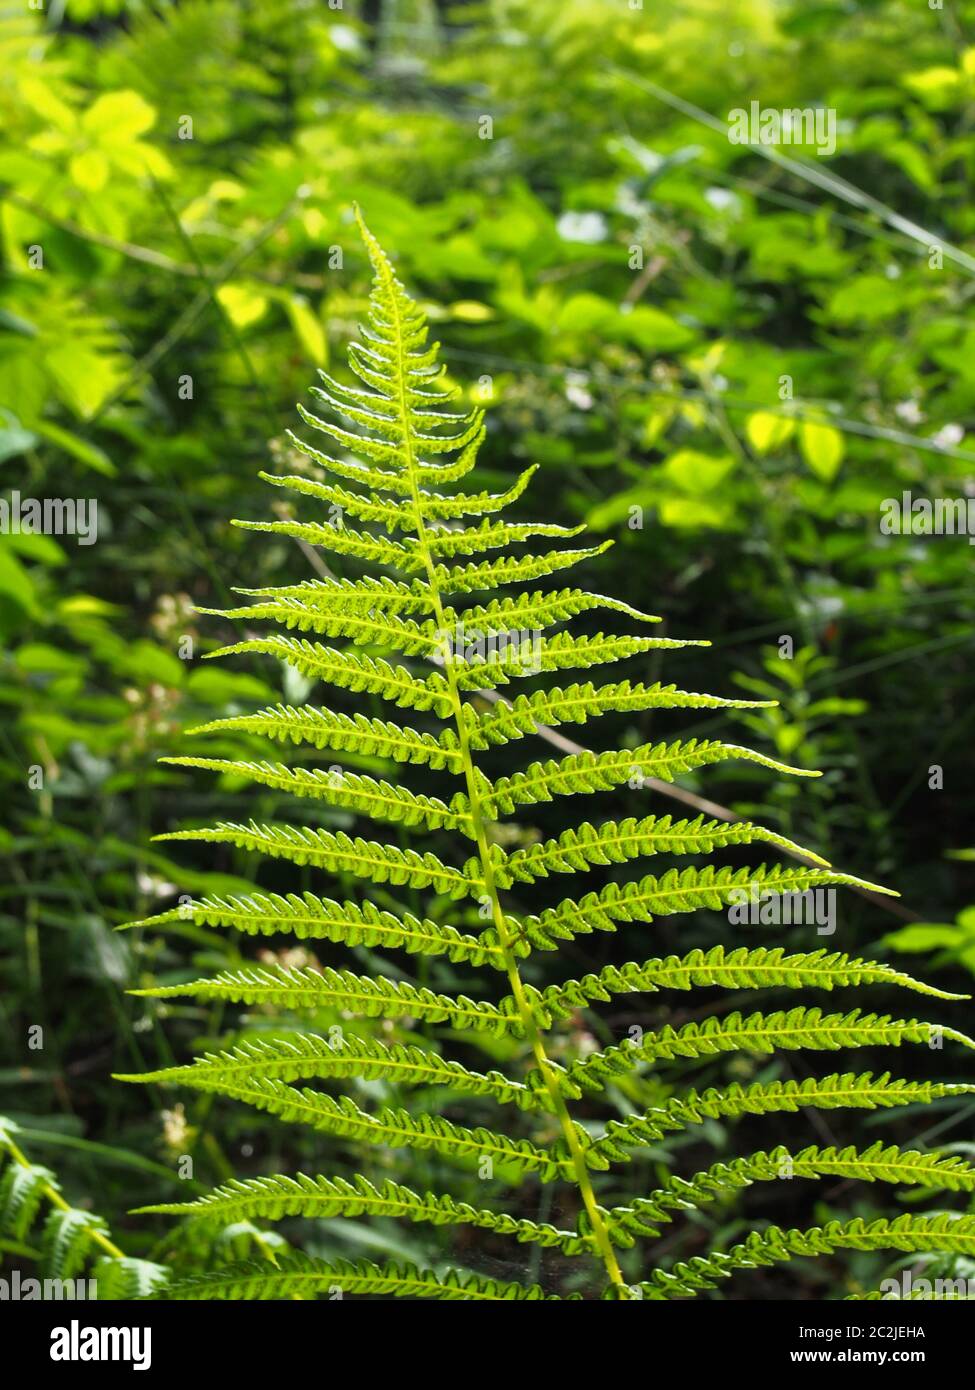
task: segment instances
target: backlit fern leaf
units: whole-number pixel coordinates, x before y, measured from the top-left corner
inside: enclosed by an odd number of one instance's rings
[[[668,1135],[711,1120],[830,1109],[878,1109],[957,1096],[973,1088],[855,1072],[670,1091],[670,1075],[726,1055],[806,1054],[947,1040],[973,1046],[959,1031],[845,1006],[830,1014],[811,1001],[742,1013],[725,1008],[590,1052],[563,1023],[619,995],[707,989],[814,993],[881,986],[952,998],[884,965],[837,951],[730,945],[649,958],[645,945],[625,964],[545,984],[542,953],[621,927],[639,945],[657,917],[726,909],[743,896],[778,899],[842,885],[884,893],[762,825],[654,814],[571,825],[556,838],[511,846],[495,822],[522,809],[626,787],[636,791],[733,761],[788,776],[819,775],[734,743],[689,737],[565,756],[498,768],[498,751],[555,726],[626,712],[758,708],[769,702],[699,694],[662,681],[554,684],[485,703],[496,687],[706,643],[693,638],[548,631],[585,613],[657,622],[628,604],[576,587],[544,587],[538,582],[597,556],[610,544],[566,546],[578,528],[505,519],[505,508],[525,493],[533,467],[502,493],[451,490],[474,469],[487,430],[481,411],[456,409],[423,315],[360,220],[375,279],[364,326],[349,350],[350,381],[322,374],[317,413],[298,407],[315,442],[291,434],[308,472],[269,480],[317,509],[308,519],[240,522],[246,530],[293,538],[329,551],[342,575],[237,592],[250,602],[218,614],[222,622],[271,623],[266,635],[246,634],[211,657],[252,655],[285,663],[321,688],[313,702],[231,714],[195,731],[247,751],[166,760],[320,812],[313,826],[240,819],[163,837],[257,854],[316,876],[308,888],[191,900],[140,925],[227,929],[245,936],[289,936],[355,950],[367,974],[329,965],[244,964],[210,978],[138,990],[146,998],[230,1001],[260,1009],[343,1018],[327,1038],[310,1031],[266,1032],[138,1079],[219,1094],[348,1146],[372,1146],[398,1158],[424,1153],[449,1178],[465,1167],[559,1185],[560,1208],[575,1215],[574,1230],[508,1212],[504,1186],[487,1206],[408,1186],[397,1177],[277,1175],[230,1182],[202,1200],[151,1209],[220,1222],[379,1217],[476,1229],[590,1261],[587,1291],[615,1299],[694,1296],[739,1270],[836,1250],[972,1251],[975,1219],[945,1213],[757,1232],[739,1245],[627,1282],[626,1248],[684,1211],[781,1173],[889,1182],[951,1192],[971,1189],[971,1170],[958,1159],[890,1147],[775,1149],[725,1161],[687,1180],[675,1176],[626,1207],[609,1209],[598,1200],[607,1170]],[[539,1300],[542,1289],[473,1275],[297,1256],[285,1263],[220,1268],[176,1284],[176,1298],[308,1297],[335,1294],[458,1300]],[[687,854],[705,858],[540,906],[521,895],[550,877]],[[411,956],[485,970],[484,998],[450,993],[405,975]],[[340,817],[441,834],[452,854],[347,832]],[[716,856],[755,843],[806,861],[800,866],[730,867]],[[493,1033],[500,1068],[480,1071],[453,1055],[455,1047]],[[621,1116],[618,1105],[651,1067],[663,1101]],[[325,896],[337,874],[373,885],[356,901]],[[370,701],[370,713],[332,709],[330,688]],[[428,895],[420,912],[398,905],[393,889]],[[265,744],[294,747],[297,764],[264,758]],[[497,1127],[467,1122],[471,1109],[498,1109]],[[313,766],[310,750],[328,751],[341,765]],[[547,536],[560,544],[527,552],[522,547]],[[411,710],[409,726],[385,715]]]
[[[590,1249],[590,1242],[578,1233],[558,1230],[549,1224],[513,1218],[504,1213],[483,1210],[445,1196],[416,1192],[389,1179],[379,1187],[359,1174],[353,1180],[313,1178],[300,1174],[295,1178],[281,1175],[231,1183],[194,1202],[147,1207],[143,1211],[193,1216],[224,1221],[255,1218],[275,1221],[286,1216],[318,1217],[393,1216],[439,1225],[470,1225],[511,1236],[521,1242],[559,1248],[566,1254],[578,1254]]]
[[[376,1295],[445,1301],[538,1301],[556,1297],[545,1294],[538,1285],[524,1285],[451,1272],[441,1278],[411,1265],[386,1264],[381,1266],[368,1262],[326,1261],[297,1256],[277,1264],[248,1264],[229,1267],[211,1275],[187,1278],[168,1287],[165,1297],[175,1299],[259,1300],[343,1294]]]

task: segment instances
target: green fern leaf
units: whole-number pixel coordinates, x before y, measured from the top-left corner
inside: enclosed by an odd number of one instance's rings
[[[554,797],[606,791],[628,783],[639,785],[649,777],[672,782],[679,775],[730,759],[739,759],[798,776],[819,776],[816,772],[795,768],[748,749],[713,741],[701,742],[692,740],[670,744],[647,744],[631,750],[617,750],[601,754],[588,752],[569,755],[561,759],[533,763],[524,771],[500,778],[493,784],[486,799],[493,814],[511,813],[520,805],[552,801]]]
[[[187,1215],[226,1222],[242,1219],[280,1220],[285,1217],[323,1218],[367,1215],[403,1218],[438,1225],[471,1225],[515,1238],[521,1243],[536,1243],[571,1256],[591,1252],[591,1242],[586,1237],[551,1226],[482,1209],[428,1192],[422,1194],[389,1179],[379,1187],[360,1174],[350,1180],[342,1178],[308,1177],[300,1173],[294,1178],[282,1175],[232,1182],[193,1202],[152,1206],[139,1209],[139,1213]]]
[[[770,705],[775,702],[727,699],[678,690],[676,686],[658,683],[650,687],[623,681],[597,687],[590,682],[518,696],[510,703],[500,702],[493,711],[477,715],[474,726],[483,746],[505,742],[537,733],[540,728],[572,722],[583,723],[604,713],[661,708],[752,708]],[[634,759],[629,766],[628,778],[633,772],[645,775]]]
[[[421,711],[432,710],[441,715],[449,713],[450,703],[447,684],[438,673],[420,681],[403,668],[359,654],[337,651],[306,640],[276,635],[270,637],[239,642],[208,654],[211,659],[235,654],[258,653],[275,656],[313,679],[327,681],[351,692],[375,694],[401,707],[410,707]]]
[[[674,820],[668,815],[661,817],[629,818],[621,822],[607,821],[597,827],[587,823],[566,831],[558,838],[517,851],[506,859],[496,873],[502,887],[510,887],[513,882],[531,882],[554,873],[572,873],[592,866],[624,863],[633,858],[647,857],[666,852],[677,854],[707,854],[718,848],[760,842],[774,845],[790,853],[807,855],[827,868],[828,862],[811,854],[786,837],[748,822],[729,823],[697,817],[693,820]]]
[[[46,1277],[63,1280],[74,1278],[82,1269],[91,1252],[92,1232],[99,1231],[104,1234],[107,1230],[106,1223],[94,1213],[83,1210],[54,1208],[50,1213],[45,1224],[42,1242],[42,1268]]]
[[[50,1187],[57,1191],[57,1180],[53,1173],[40,1165],[9,1163],[0,1177],[0,1234],[19,1242],[25,1241]]]
[[[246,826],[226,822],[213,827],[164,833],[153,839],[229,844],[301,865],[308,864],[331,872],[346,873],[368,878],[373,883],[390,883],[418,888],[431,887],[454,898],[466,896],[479,897],[485,890],[484,879],[476,876],[480,868],[479,860],[469,860],[464,870],[448,867],[434,855],[351,837],[344,833],[300,827],[263,825],[252,822]]]
[[[271,618],[287,628],[314,632],[319,635],[346,638],[356,645],[374,645],[390,647],[408,656],[431,656],[439,650],[440,638],[432,623],[419,624],[412,620],[390,615],[377,614],[371,610],[328,612],[318,605],[308,604],[295,597],[280,597],[272,601],[224,610],[200,608],[198,612],[231,620],[253,621]]]
[[[298,1034],[274,1040],[245,1042],[228,1051],[206,1054],[190,1065],[167,1068],[142,1074],[116,1074],[117,1081],[175,1083],[210,1092],[230,1091],[240,1079],[255,1075],[291,1082],[299,1079],[357,1077],[381,1079],[417,1086],[436,1085],[533,1110],[547,1109],[548,1097],[538,1088],[507,1078],[495,1070],[480,1074],[423,1047],[392,1044],[344,1035],[334,1044],[315,1034]]]
[[[819,774],[720,739],[681,738],[492,769],[492,782],[479,756],[558,726],[659,710],[759,709],[775,702],[696,694],[668,681],[548,684],[507,701],[494,693],[516,681],[709,645],[696,639],[548,630],[598,610],[642,622],[658,621],[628,604],[578,587],[538,587],[539,581],[597,556],[610,544],[565,546],[579,528],[511,520],[504,509],[526,491],[532,468],[499,493],[449,490],[473,471],[486,430],[482,411],[447,408],[461,393],[447,382],[421,308],[409,297],[383,250],[358,218],[374,277],[365,323],[348,353],[349,378],[323,373],[314,393],[324,414],[298,413],[331,454],[292,434],[313,475],[268,478],[319,515],[239,524],[246,530],[318,545],[352,567],[392,571],[234,590],[248,602],[218,614],[221,621],[272,625],[208,655],[272,657],[327,689],[303,707],[281,704],[206,722],[199,735],[259,741],[252,756],[167,758],[167,764],[222,773],[230,790],[268,789],[325,812],[437,834],[455,851],[388,845],[350,825],[285,826],[242,817],[163,836],[256,854],[309,873],[350,876],[370,892],[428,893],[431,905],[414,913],[305,893],[262,891],[192,900],[136,926],[209,928],[326,942],[357,952],[361,974],[336,965],[239,964],[211,978],[136,991],[150,997],[238,1003],[285,1014],[317,1009],[383,1020],[383,1039],[298,1033],[233,1043],[192,1063],[123,1078],[178,1085],[229,1098],[353,1149],[370,1144],[389,1162],[424,1155],[423,1191],[393,1177],[260,1177],[232,1182],[200,1201],[152,1208],[234,1224],[292,1216],[331,1221],[373,1216],[480,1230],[572,1256],[590,1254],[606,1297],[681,1297],[712,1289],[733,1271],[838,1249],[971,1252],[975,1219],[942,1213],[756,1232],[732,1250],[653,1269],[640,1286],[626,1283],[626,1247],[684,1213],[773,1177],[787,1160],[802,1177],[832,1176],[968,1193],[973,1171],[959,1159],[882,1145],[778,1148],[727,1158],[687,1181],[675,1177],[623,1208],[603,1205],[613,1163],[707,1120],[824,1110],[875,1110],[962,1096],[975,1088],[864,1072],[679,1091],[642,1113],[619,1111],[644,1069],[663,1062],[669,1080],[724,1054],[812,1053],[949,1040],[975,1045],[957,1030],[859,1009],[829,1013],[801,1001],[805,991],[882,986],[953,998],[881,963],[843,952],[715,943],[680,954],[627,961],[548,984],[542,955],[589,934],[740,902],[845,885],[870,893],[891,891],[834,867],[790,838],[752,823],[652,815],[578,825],[541,842],[494,821],[567,796],[660,785],[728,762],[799,778]],[[170,1297],[313,1297],[330,1292],[472,1301],[538,1300],[542,1290],[454,1272],[301,1257],[216,1270],[166,1288]],[[709,1015],[586,1055],[566,1021],[621,994],[695,989],[792,991],[795,1005],[740,1014],[718,1001]],[[497,1163],[502,1176],[567,1186],[564,1207],[578,1213],[575,1230],[471,1205],[428,1187],[441,1166],[466,1169]],[[578,898],[535,901],[551,877],[667,856],[656,875],[610,882]],[[495,970],[509,992],[497,1002],[439,990],[438,960]],[[800,866],[722,867],[717,852],[760,842],[804,861]],[[332,707],[334,690],[414,711],[410,726]],[[0,1206],[33,1220],[31,1180],[5,1177]],[[504,1125],[466,1127],[438,1111],[471,1104],[481,1112],[507,1106]],[[385,966],[385,951],[430,958],[433,970],[416,981]],[[505,1070],[476,1071],[452,1054],[464,1042],[504,1061]],[[331,751],[362,771],[304,765],[307,747]],[[547,536],[562,542],[549,551],[510,550]],[[296,749],[297,764],[267,760],[273,746]],[[430,1026],[418,1043],[400,1020]],[[417,791],[395,776],[408,765]],[[295,1083],[323,1080],[336,1094]]]
[[[618,612],[639,621],[655,623],[661,621],[659,617],[646,614],[623,601],[577,589],[565,589],[558,591],[535,591],[526,595],[506,596],[461,611],[450,608],[444,608],[444,616],[450,624],[462,619],[468,630],[507,631],[522,629],[541,629],[593,610],[604,609]]]
[[[361,577],[355,581],[335,579],[312,579],[289,585],[258,588],[234,587],[232,591],[242,596],[268,600],[274,603],[293,600],[328,613],[357,613],[376,608],[387,613],[412,612],[428,612],[430,604],[427,586],[417,579],[408,583],[383,577]]]
[[[529,1172],[545,1182],[569,1178],[573,1164],[558,1147],[542,1148],[526,1139],[519,1139],[480,1126],[469,1128],[437,1115],[384,1106],[369,1114],[358,1107],[349,1096],[334,1097],[308,1088],[298,1089],[276,1079],[244,1074],[222,1088],[222,1094],[280,1118],[283,1122],[305,1125],[317,1131],[355,1142],[364,1142],[388,1148],[431,1153],[455,1165],[466,1166],[486,1159],[515,1172]],[[584,1129],[575,1128],[576,1144],[584,1151],[588,1139]]]
[[[784,1230],[774,1226],[753,1234],[744,1242],[731,1248],[727,1253],[717,1252],[675,1265],[671,1271],[655,1270],[651,1279],[639,1285],[643,1297],[655,1300],[696,1295],[699,1291],[713,1288],[740,1269],[755,1268],[788,1261],[797,1256],[828,1254],[840,1249],[861,1250],[939,1251],[970,1254],[975,1250],[975,1218],[949,1215],[922,1216],[906,1214],[891,1221],[882,1218],[869,1222],[857,1218],[847,1223],[832,1221],[821,1228]]]
[[[712,1119],[781,1113],[797,1113],[804,1109],[883,1109],[975,1093],[975,1086],[894,1079],[888,1073],[833,1073],[824,1077],[757,1082],[745,1087],[736,1082],[725,1089],[691,1090],[641,1114],[629,1116],[624,1120],[610,1119],[603,1134],[594,1141],[586,1156],[588,1161],[604,1163],[630,1161],[632,1147],[653,1146],[666,1135]]]
[[[174,1282],[164,1291],[167,1299],[181,1300],[260,1300],[342,1294],[402,1297],[414,1299],[428,1298],[443,1301],[541,1301],[558,1297],[545,1294],[539,1286],[504,1283],[474,1275],[463,1276],[452,1271],[441,1278],[410,1265],[376,1265],[369,1262],[323,1261],[297,1255],[274,1266],[266,1264],[244,1264]]]
[[[709,1018],[700,1024],[693,1022],[676,1029],[669,1025],[657,1032],[646,1034],[641,1041],[616,1045],[570,1065],[567,1071],[568,1080],[586,1088],[600,1089],[615,1077],[627,1074],[642,1062],[707,1056],[727,1051],[747,1051],[759,1054],[771,1053],[779,1049],[829,1051],[866,1046],[900,1046],[907,1042],[926,1043],[947,1039],[975,1049],[975,1041],[958,1031],[915,1020],[894,1019],[886,1015],[866,1014],[857,1009],[845,1014],[825,1014],[818,1008],[798,1007],[765,1015],[759,1012],[746,1016],[736,1011],[723,1018]]]
[[[179,907],[126,925],[127,929],[190,922],[198,926],[227,927],[252,935],[292,934],[300,939],[320,939],[357,946],[400,948],[412,954],[447,956],[451,960],[504,967],[503,954],[498,946],[461,933],[451,926],[407,914],[400,918],[371,904],[340,903],[308,893],[299,896],[255,893],[247,897],[205,898],[184,903]]]
[[[684,956],[650,960],[641,965],[631,962],[621,967],[608,966],[598,973],[532,993],[533,1004],[548,1019],[567,1018],[578,1008],[590,1007],[595,1001],[607,1001],[617,994],[635,992],[657,992],[664,989],[687,990],[697,987],[722,987],[730,990],[809,987],[828,990],[871,984],[896,985],[938,998],[956,999],[962,996],[948,994],[880,963],[850,957],[840,952],[815,951],[787,954],[783,948],[737,948],[729,952],[718,945],[705,952],[698,948]]]
[[[363,775],[330,769],[295,767],[267,762],[255,763],[223,759],[184,756],[159,759],[169,765],[198,768],[250,779],[268,787],[300,796],[327,800],[335,805],[348,808],[366,817],[410,826],[423,825],[430,829],[456,829],[474,839],[473,822],[464,797],[459,793],[449,806],[438,798],[414,794],[407,789]]]
[[[727,1163],[719,1163],[687,1180],[673,1176],[665,1186],[625,1207],[614,1208],[609,1214],[610,1230],[619,1243],[629,1243],[635,1237],[659,1236],[659,1225],[674,1220],[674,1212],[695,1209],[710,1201],[719,1201],[756,1182],[835,1176],[850,1180],[941,1188],[953,1191],[975,1191],[975,1169],[958,1157],[909,1151],[879,1141],[866,1150],[810,1145],[794,1154],[784,1146]]]
[[[651,921],[656,917],[708,908],[719,912],[744,895],[800,894],[820,886],[846,884],[883,892],[883,888],[829,869],[811,869],[790,867],[719,869],[709,865],[704,868],[671,869],[661,876],[650,876],[621,885],[612,883],[598,893],[589,893],[579,900],[566,900],[555,907],[511,923],[513,935],[539,949],[556,949],[559,941],[598,931],[615,932],[617,922]]]
[[[321,970],[277,966],[226,971],[213,978],[183,984],[128,991],[137,996],[163,998],[183,996],[207,1000],[219,999],[250,1004],[274,1004],[283,1009],[341,1008],[361,1016],[394,1018],[408,1016],[435,1022],[449,1022],[452,1026],[502,1034],[524,1030],[517,1013],[483,1002],[440,994],[423,987],[326,968]]]
[[[224,731],[260,735],[280,743],[307,744],[320,749],[329,748],[339,752],[351,751],[362,757],[382,757],[405,763],[424,764],[436,770],[443,768],[458,772],[462,756],[456,736],[448,729],[438,740],[428,733],[402,727],[391,722],[358,715],[354,716],[306,705],[299,708],[280,705],[253,714],[216,720],[187,731],[190,735]]]
[[[169,1279],[169,1272],[164,1266],[145,1260],[127,1257],[120,1259],[105,1258],[98,1261],[93,1268],[93,1276],[97,1284],[99,1299],[103,1301],[125,1301],[147,1298],[162,1294]]]

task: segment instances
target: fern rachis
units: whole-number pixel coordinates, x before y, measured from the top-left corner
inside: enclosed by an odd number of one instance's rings
[[[971,1090],[862,1073],[684,1091],[653,1110],[607,1119],[595,1136],[572,1113],[578,1102],[597,1107],[607,1085],[656,1063],[736,1052],[825,1051],[926,1041],[933,1025],[857,1009],[833,1012],[810,1006],[711,1016],[562,1063],[553,1057],[552,1031],[573,1012],[625,992],[845,988],[882,984],[939,995],[897,970],[838,952],[735,947],[645,959],[539,989],[525,980],[524,962],[577,936],[705,907],[721,909],[746,882],[777,894],[858,881],[763,826],[652,816],[576,826],[555,839],[506,852],[491,831],[515,808],[624,786],[634,769],[664,780],[731,758],[790,774],[803,772],[737,745],[694,739],[544,761],[490,781],[477,756],[534,735],[540,727],[622,711],[759,705],[622,680],[548,688],[479,708],[476,691],[512,685],[528,673],[516,653],[467,658],[444,633],[547,628],[600,608],[652,623],[627,604],[577,589],[535,590],[458,609],[457,599],[506,583],[530,584],[597,554],[603,547],[555,549],[518,557],[491,553],[541,537],[571,538],[575,530],[495,519],[528,485],[531,469],[503,494],[442,492],[472,470],[485,429],[480,412],[452,414],[422,313],[402,287],[381,247],[359,222],[375,275],[367,324],[348,361],[365,390],[325,376],[316,394],[345,425],[299,410],[306,424],[338,446],[338,459],[294,436],[295,446],[341,484],[284,475],[269,480],[385,531],[305,522],[247,523],[248,529],[290,535],[355,562],[392,569],[396,578],[328,579],[240,592],[253,601],[225,618],[272,621],[310,636],[250,638],[213,655],[248,652],[287,660],[307,676],[438,721],[435,730],[313,706],[279,706],[211,722],[198,730],[382,760],[397,767],[395,783],[360,772],[224,758],[179,757],[169,763],[235,774],[259,786],[325,802],[370,820],[451,833],[462,850],[454,864],[432,853],[323,829],[230,821],[163,837],[236,847],[288,862],[484,905],[489,919],[477,930],[308,892],[201,900],[149,920],[159,925],[182,918],[251,934],[279,933],[447,959],[496,973],[508,993],[484,1001],[335,968],[249,967],[187,985],[158,986],[139,993],[273,1005],[289,1011],[333,1007],[367,1019],[414,1019],[519,1039],[531,1059],[524,1078],[473,1070],[429,1045],[349,1036],[337,1044],[307,1031],[252,1041],[137,1079],[176,1083],[230,1097],[337,1138],[424,1151],[441,1159],[486,1155],[575,1190],[580,1215],[573,1231],[386,1180],[275,1175],[226,1184],[200,1201],[145,1209],[217,1220],[391,1216],[438,1225],[467,1225],[597,1262],[609,1298],[689,1296],[744,1267],[835,1249],[975,1249],[975,1218],[942,1214],[757,1233],[743,1244],[627,1284],[619,1255],[685,1210],[788,1171],[807,1178],[831,1175],[956,1191],[975,1191],[975,1171],[956,1159],[888,1146],[765,1150],[668,1183],[625,1207],[605,1208],[597,1195],[601,1175],[666,1134],[713,1118],[821,1108],[881,1108]],[[193,1276],[172,1289],[183,1297],[280,1297],[338,1286],[350,1292],[453,1299],[537,1299],[541,1289],[454,1272],[443,1277],[405,1265],[299,1259],[278,1268],[247,1267]],[[517,907],[518,887],[601,866],[754,844],[806,855],[803,868],[669,868],[525,915]],[[480,1098],[510,1117],[498,1131],[383,1103],[371,1111],[303,1084],[351,1078],[447,1089],[451,1106]],[[557,635],[542,639],[539,671],[590,669],[647,651],[688,645],[672,638]],[[461,782],[449,800],[411,791],[402,775],[417,766]],[[517,1114],[557,1127],[558,1143],[509,1134]],[[411,664],[372,655],[362,648],[390,650]],[[431,675],[416,669],[424,658],[441,662]]]

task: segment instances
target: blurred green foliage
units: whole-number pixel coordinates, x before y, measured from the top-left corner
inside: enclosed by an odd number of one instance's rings
[[[125,1209],[146,1198],[145,1162],[170,1170],[188,1152],[200,1183],[269,1163],[281,1136],[204,1102],[154,1113],[159,1098],[111,1085],[108,1074],[172,1061],[155,1007],[125,996],[125,986],[234,964],[239,946],[189,927],[169,936],[116,936],[111,928],[189,893],[240,890],[259,870],[242,856],[172,857],[149,838],[185,817],[211,820],[230,808],[225,794],[155,764],[192,722],[303,694],[299,676],[276,666],[209,668],[197,659],[230,631],[194,616],[192,605],[223,605],[231,583],[268,584],[308,574],[308,557],[289,541],[256,544],[227,523],[268,510],[257,469],[288,456],[284,433],[312,375],[341,348],[364,304],[369,276],[349,216],[354,198],[433,317],[455,377],[491,409],[480,486],[496,486],[533,461],[548,520],[583,521],[617,542],[593,583],[665,616],[674,635],[711,636],[715,649],[666,662],[666,676],[689,688],[776,690],[783,707],[751,725],[779,755],[824,767],[822,783],[777,791],[732,769],[710,779],[706,794],[806,839],[844,868],[883,879],[903,892],[906,916],[948,922],[972,899],[970,863],[944,855],[972,839],[972,552],[963,537],[882,536],[878,509],[888,496],[966,497],[974,491],[973,212],[968,193],[975,167],[975,2],[933,10],[916,0],[695,0],[687,4],[598,0],[512,0],[436,7],[431,0],[141,3],[127,0],[49,0],[45,11],[8,5],[0,18],[0,496],[95,498],[98,538],[0,533],[0,771],[5,811],[0,837],[1,1107],[17,1118],[39,1159],[49,1143],[131,1253],[178,1262],[198,1238],[124,1220]],[[783,147],[786,163],[727,140],[727,114],[754,101],[773,108],[824,106],[837,112],[837,151]],[[845,900],[842,949],[870,950],[895,923],[874,904]],[[218,1010],[178,1009],[186,1050],[240,1033]],[[938,983],[963,988],[970,955],[942,931],[910,942],[951,952]],[[368,1238],[427,1260],[436,1238],[388,1229]],[[833,1293],[824,1269],[779,1275],[795,1297]],[[354,1233],[330,1229],[304,1248],[353,1250]],[[721,1238],[754,1224],[719,1209],[707,1218]],[[703,913],[684,945],[716,939]],[[666,1092],[664,1077],[641,1084],[643,1104]],[[791,1193],[764,1215],[788,1225]],[[649,715],[624,730],[634,743],[648,738]],[[225,1241],[238,1253],[260,1234],[235,1231]],[[681,731],[700,736],[721,724],[711,717]],[[771,1277],[756,1273],[751,1292],[768,1297]],[[680,1144],[646,1160],[669,1166]]]

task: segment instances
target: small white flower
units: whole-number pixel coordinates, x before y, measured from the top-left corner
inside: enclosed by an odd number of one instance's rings
[[[608,229],[605,218],[599,212],[564,212],[557,221],[557,232],[563,240],[593,244],[599,243],[606,240]]]
[[[140,892],[155,897],[168,897],[176,894],[178,890],[176,885],[168,882],[156,875],[150,874],[140,870],[136,876],[136,882]]]
[[[566,388],[566,397],[576,408],[583,411],[591,409],[593,405],[593,398],[590,393],[581,387],[571,385]]]
[[[964,437],[964,431],[962,427],[954,422],[944,426],[932,436],[932,442],[941,448],[953,448],[960,444]]]
[[[588,379],[584,374],[569,372],[566,377],[565,395],[567,400],[578,409],[584,411],[591,409],[594,403],[593,398],[586,384]]]
[[[903,423],[915,426],[921,423],[923,416],[917,401],[912,398],[895,404],[895,414]]]

